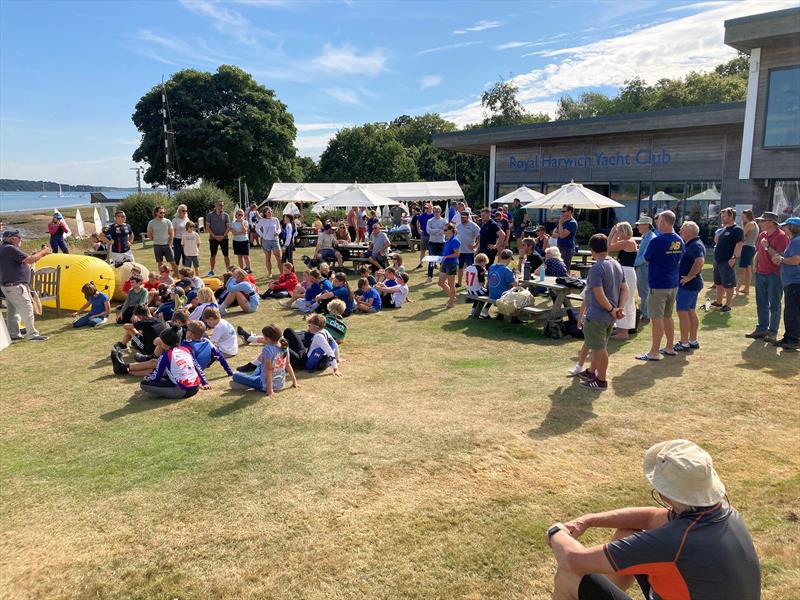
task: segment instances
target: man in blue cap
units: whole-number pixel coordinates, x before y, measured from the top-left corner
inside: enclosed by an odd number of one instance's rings
[[[26,330],[26,336],[29,341],[46,341],[48,338],[39,334],[35,327],[35,319],[30,287],[31,275],[31,265],[53,251],[48,245],[30,256],[20,249],[21,235],[18,229],[7,229],[2,232],[2,246],[0,246],[0,287],[8,305],[7,316],[7,327],[12,340],[19,340],[23,339],[18,325],[21,318]]]

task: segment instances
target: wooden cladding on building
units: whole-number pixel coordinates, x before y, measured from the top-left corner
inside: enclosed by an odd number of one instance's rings
[[[558,182],[572,180],[585,182],[594,181],[686,180],[719,180],[723,178],[727,158],[737,164],[741,139],[741,128],[715,127],[639,135],[607,135],[563,141],[540,143],[522,147],[497,147],[496,178],[497,183],[535,182],[539,181]]]

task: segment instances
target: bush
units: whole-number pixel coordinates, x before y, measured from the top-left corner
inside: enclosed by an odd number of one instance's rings
[[[158,192],[152,193],[138,193],[127,196],[121,203],[117,205],[117,209],[126,212],[127,222],[132,228],[135,234],[137,234],[147,231],[147,225],[153,217],[155,207],[160,205],[166,209],[167,216],[171,218],[173,210],[173,204],[171,199],[165,194]]]
[[[189,218],[196,223],[198,218],[206,216],[213,208],[214,200],[221,199],[225,204],[225,211],[229,214],[232,220],[236,203],[225,191],[213,184],[209,183],[204,183],[198,187],[185,189],[177,193],[175,197],[175,205],[184,204],[187,206]],[[247,211],[249,207],[243,206],[242,208]]]
[[[591,222],[587,221],[579,221],[576,236],[578,240],[584,241],[588,241],[596,232],[596,228]]]

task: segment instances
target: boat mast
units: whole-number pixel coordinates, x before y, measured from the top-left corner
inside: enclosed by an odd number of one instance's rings
[[[161,108],[162,116],[162,122],[164,138],[165,161],[166,165],[166,179],[167,195],[171,197],[169,184],[170,170],[170,159],[168,138],[167,117],[166,92],[163,74],[162,76],[162,110]]]

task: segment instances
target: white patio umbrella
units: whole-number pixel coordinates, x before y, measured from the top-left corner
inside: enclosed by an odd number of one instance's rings
[[[294,202],[289,202],[282,211],[282,215],[288,215],[297,216],[301,214],[300,210]]]
[[[304,184],[301,184],[293,190],[270,199],[269,202],[306,203],[317,203],[323,200],[323,196],[317,194],[307,189]]]
[[[719,191],[715,188],[709,188],[701,192],[686,199],[689,201],[717,201],[721,199],[721,195]]]
[[[623,207],[625,205],[585,187],[579,183],[571,182],[562,186],[558,189],[525,206],[526,209],[559,209],[564,205],[571,205],[576,209],[585,209],[594,210]]]
[[[512,192],[498,198],[491,203],[492,205],[507,204],[512,204],[514,199],[518,198],[522,204],[522,208],[526,208],[526,205],[542,198],[545,195],[529,188],[525,186],[521,186]]]
[[[330,209],[356,207],[373,208],[397,205],[400,203],[366,188],[358,183],[354,184],[339,192],[317,203],[313,208],[314,213],[320,213]]]
[[[677,198],[667,193],[662,190],[660,190],[653,195],[652,196],[652,200],[658,202],[664,202],[677,201]]]

